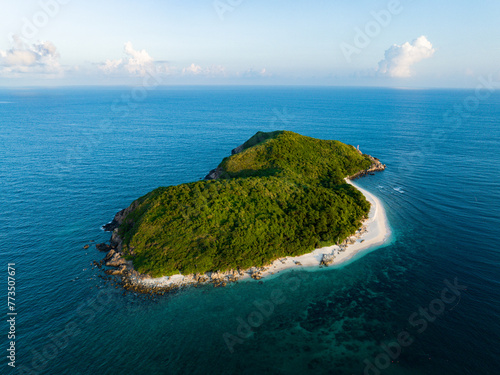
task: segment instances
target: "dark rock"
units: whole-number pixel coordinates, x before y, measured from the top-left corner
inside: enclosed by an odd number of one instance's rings
[[[334,261],[335,257],[333,254],[323,254],[322,261],[321,259],[320,265],[327,266],[331,265]]]
[[[115,218],[116,218],[116,215],[117,215],[124,211],[125,210],[121,210],[120,212],[115,215],[115,217],[111,222],[104,225],[102,227],[103,230],[106,231],[112,232],[113,230],[119,226],[119,224]]]
[[[369,174],[373,174],[373,172],[380,171],[382,171],[386,169],[386,165],[381,163],[378,159],[373,157],[369,155],[367,155],[370,159],[372,162],[371,166],[368,169],[360,171],[353,175],[348,177],[348,179],[355,179]]]
[[[116,253],[117,252],[113,249],[111,249],[107,254],[105,258],[104,257],[104,262],[106,262],[112,258]]]
[[[214,180],[219,179],[223,171],[222,168],[218,167],[217,168],[212,170],[206,175],[204,179],[207,180]]]
[[[117,250],[120,251],[121,251],[121,247],[122,241],[121,237],[120,237],[118,232],[118,228],[115,228],[115,230],[113,230],[112,236],[110,240],[111,247],[119,249]]]
[[[126,264],[126,260],[122,257],[120,253],[116,253],[116,251],[105,263],[106,266],[111,267],[119,267],[125,264]]]
[[[119,227],[122,223],[126,216],[131,212],[138,206],[138,202],[134,201],[130,206],[125,209],[123,209],[118,212],[110,223],[106,224],[102,227],[105,231],[113,231]]]
[[[119,270],[113,269],[115,270],[106,270],[104,271],[106,275],[114,276],[121,275],[123,271]]]
[[[98,243],[100,244],[96,244],[97,251],[98,250],[104,252],[109,252],[110,249],[111,251],[111,246],[107,244],[103,243]]]
[[[243,147],[244,145],[243,144],[235,148],[231,151],[231,155],[233,155],[241,152],[242,150],[243,152]]]

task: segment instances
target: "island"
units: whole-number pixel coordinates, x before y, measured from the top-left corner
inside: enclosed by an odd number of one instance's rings
[[[104,229],[112,232],[110,244],[97,244],[97,249],[108,252],[102,262],[108,267],[107,274],[118,276],[125,288],[144,292],[163,291],[186,285],[212,283],[218,286],[237,280],[262,278],[292,267],[317,266],[329,266],[352,257],[346,250],[348,246],[362,248],[383,242],[388,237],[385,213],[380,217],[382,206],[376,197],[355,187],[349,180],[387,168],[377,158],[364,154],[356,147],[332,140],[322,140],[300,135],[289,130],[257,133],[237,148],[201,181],[159,188],[134,201],[129,207],[120,211]],[[371,238],[366,238],[369,223],[382,227],[371,233]]]

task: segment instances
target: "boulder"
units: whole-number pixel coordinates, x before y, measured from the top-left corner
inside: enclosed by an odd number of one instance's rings
[[[324,254],[320,263],[320,265],[327,266],[331,265],[334,261],[335,257],[334,254]]]
[[[103,243],[98,243],[100,244],[96,244],[97,251],[98,250],[104,252],[109,252],[111,250],[111,246],[107,244]]]
[[[121,252],[122,246],[122,240],[120,236],[119,235],[118,228],[114,229],[110,242],[112,247],[116,248],[119,252]]]
[[[119,267],[123,265],[127,264],[127,261],[118,253],[114,253],[110,259],[105,262],[106,266],[111,267]]]
[[[251,274],[251,278],[256,279],[254,280],[258,280],[262,279],[261,273],[259,272],[254,272]]]
[[[112,270],[106,270],[104,271],[106,275],[113,276],[121,275],[121,271],[119,270],[114,269]]]
[[[105,263],[106,262],[109,260],[115,255],[116,251],[113,249],[111,249],[107,254],[104,259]]]

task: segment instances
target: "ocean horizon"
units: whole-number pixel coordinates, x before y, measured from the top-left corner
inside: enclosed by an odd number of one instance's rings
[[[500,366],[500,272],[500,174],[500,94],[492,90],[438,89],[402,89],[351,87],[186,86],[147,87],[0,88],[0,213],[0,252],[6,275],[10,263],[16,272],[16,368],[5,373],[22,374],[396,374],[498,374]],[[126,292],[92,263],[105,257],[94,245],[109,240],[110,234],[101,229],[117,212],[155,188],[200,180],[235,148],[259,131],[289,130],[313,138],[340,140],[380,159],[388,169],[359,179],[355,182],[380,199],[385,208],[392,233],[391,241],[365,252],[339,267],[311,271],[295,269],[265,282],[237,282],[217,289],[210,285],[186,288],[157,297]],[[284,297],[269,308],[274,291],[279,291]],[[252,320],[257,311],[263,319]]]

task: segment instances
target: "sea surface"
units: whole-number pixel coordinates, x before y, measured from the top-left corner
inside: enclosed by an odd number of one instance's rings
[[[483,90],[478,97],[474,91],[291,87],[176,87],[164,88],[0,89],[0,261],[3,316],[7,313],[7,263],[16,263],[16,370],[7,367],[8,323],[1,319],[1,374],[470,374],[500,374],[500,94]],[[293,271],[265,282],[240,282],[220,289],[209,286],[190,288],[154,299],[125,292],[90,263],[103,258],[94,245],[111,237],[100,228],[119,210],[156,187],[198,180],[255,132],[287,129],[312,137],[338,140],[356,146],[387,164],[387,170],[356,181],[383,201],[393,233],[391,242],[342,267],[314,272]],[[441,294],[448,284],[456,284],[454,291]]]

